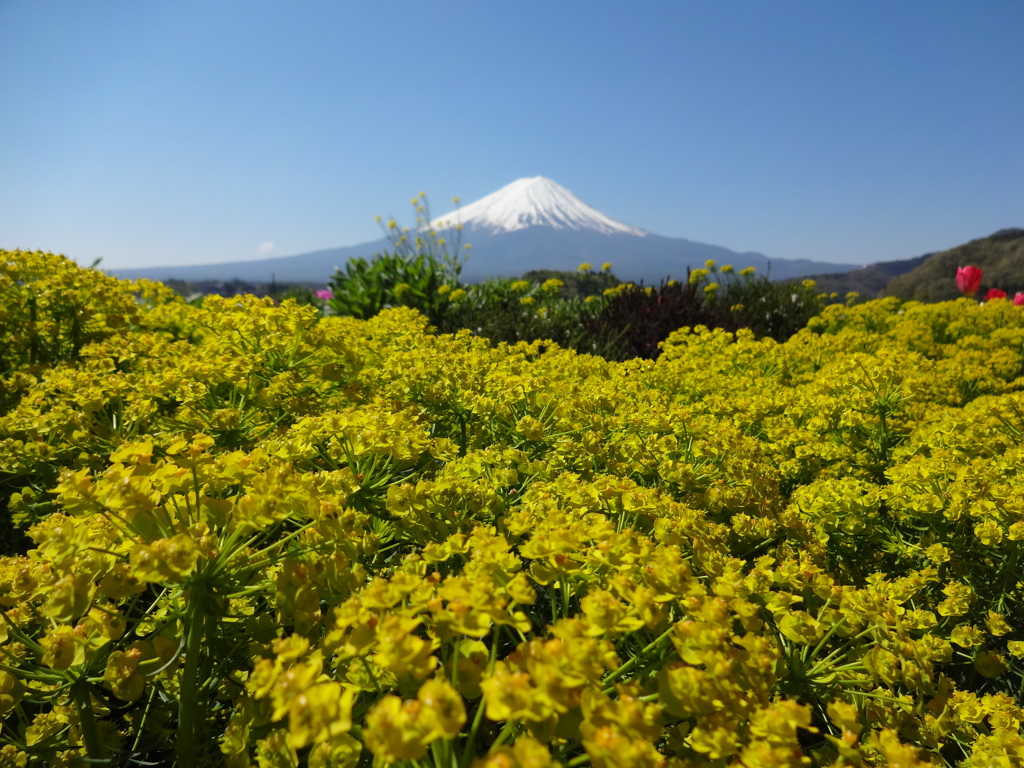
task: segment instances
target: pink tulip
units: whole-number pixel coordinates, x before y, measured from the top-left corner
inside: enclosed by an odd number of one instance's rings
[[[967,297],[971,297],[975,295],[979,289],[982,277],[982,269],[972,266],[958,267],[957,271],[956,280],[958,289]]]
[[[1013,301],[1014,306],[1024,306],[1024,293],[1019,292],[1014,295]]]
[[[333,292],[328,289],[321,289],[316,291],[316,295],[317,299],[324,300],[329,300],[333,298]]]
[[[986,301],[990,301],[996,299],[1001,299],[1006,298],[1006,292],[1000,289],[996,288],[992,288],[985,294],[984,299]]]

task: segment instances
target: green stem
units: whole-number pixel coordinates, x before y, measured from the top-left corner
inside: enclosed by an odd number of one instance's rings
[[[518,721],[510,718],[504,725],[497,738],[493,741],[492,746],[499,746],[515,736],[518,730]]]
[[[82,677],[75,686],[75,700],[87,753],[90,764],[105,765],[109,764],[99,738],[96,721],[92,707],[91,696],[86,678]]]
[[[849,694],[871,698],[896,703],[908,708],[912,707],[912,703],[901,699],[867,692],[856,691],[852,689],[844,692]],[[858,682],[856,681],[847,681],[850,682]]]
[[[815,658],[819,652],[823,649],[826,643],[845,621],[845,617],[842,617],[832,625],[813,649],[806,657],[805,661]]]
[[[668,637],[675,627],[673,624],[660,635],[652,641],[638,653],[624,663],[618,668],[610,673],[602,682],[606,687],[604,692],[608,693],[613,689],[609,686],[613,681],[630,671],[638,664],[643,657],[657,646]]]
[[[482,697],[478,702],[477,708],[464,749],[458,764],[459,768],[468,768],[475,756],[476,746],[476,740],[480,724],[483,718],[485,707],[485,702]]]
[[[462,754],[458,762],[458,768],[468,768],[475,756],[477,739],[479,728],[483,718],[486,705],[486,698],[482,696],[478,703],[473,722]],[[496,625],[494,629],[494,636],[490,650],[487,673],[488,677],[493,673],[498,654],[498,647],[500,643],[503,625]]]
[[[179,694],[178,755],[177,765],[182,766],[190,766],[197,765],[197,731],[201,721],[198,712],[198,690],[201,649],[204,635],[205,615],[203,604],[205,597],[205,590],[199,585],[195,585],[188,597],[188,607],[185,617],[186,626],[185,662]]]

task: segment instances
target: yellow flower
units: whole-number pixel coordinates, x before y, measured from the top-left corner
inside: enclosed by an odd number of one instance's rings
[[[524,416],[516,425],[516,431],[521,434],[529,440],[538,441],[544,439],[545,429],[544,424],[536,418],[529,416]]]
[[[417,721],[429,730],[425,738],[431,741],[438,738],[453,738],[458,735],[466,720],[466,713],[463,699],[447,680],[440,678],[433,678],[420,687],[417,697],[421,705]]]
[[[990,610],[985,619],[986,626],[991,634],[997,637],[1005,635],[1012,631],[1002,615]]]
[[[417,760],[426,754],[428,744],[427,729],[420,721],[419,715],[422,704],[417,700],[404,701],[395,695],[387,695],[377,702],[366,716],[363,740],[368,749],[379,759],[386,762],[401,760]]]
[[[123,701],[134,701],[142,695],[145,682],[143,676],[137,670],[143,652],[138,648],[132,648],[127,651],[115,651],[110,654],[104,673],[104,683],[113,694]]]
[[[190,574],[196,566],[199,555],[192,537],[182,532],[169,539],[158,539],[150,545],[138,544],[131,551],[132,576],[143,581],[180,581]]]
[[[1008,669],[1008,665],[1002,654],[989,650],[982,650],[976,657],[973,662],[973,667],[984,677],[991,679],[997,678],[1004,674]]]
[[[73,627],[66,625],[59,625],[54,627],[40,640],[40,644],[44,650],[43,663],[52,668],[56,669],[65,670],[74,665],[82,663],[85,659],[84,647],[86,638]]]
[[[491,720],[497,722],[512,719],[536,722],[543,721],[553,713],[551,703],[535,688],[530,684],[530,676],[524,672],[513,671],[505,662],[498,661],[491,675],[480,683],[486,706],[486,716]]]
[[[955,627],[951,633],[949,638],[951,642],[966,648],[978,646],[985,641],[985,635],[979,628],[973,625],[968,625],[960,624]]]
[[[591,263],[587,262],[582,262],[578,267],[578,272],[589,272],[592,268]]]
[[[421,624],[418,619],[396,615],[389,615],[380,621],[376,629],[378,642],[373,661],[399,677],[407,675],[420,679],[427,677],[437,665],[437,659],[432,655],[433,643],[417,636],[412,632]]]
[[[1003,536],[1002,528],[995,521],[987,520],[975,526],[974,531],[975,535],[981,542],[984,546],[995,546],[1002,540]]]
[[[350,730],[352,725],[352,705],[355,694],[353,690],[342,687],[340,683],[330,681],[316,684],[299,693],[291,702],[289,709],[289,731],[296,749],[300,749],[309,744],[335,738]]]
[[[558,764],[553,762],[549,751],[542,743],[528,735],[521,735],[512,746],[493,746],[486,757],[473,763],[473,768],[551,768]]]

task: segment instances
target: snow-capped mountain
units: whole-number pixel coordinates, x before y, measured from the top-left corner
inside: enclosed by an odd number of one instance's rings
[[[723,247],[677,238],[662,237],[618,221],[584,203],[566,188],[543,176],[520,179],[454,212],[434,219],[428,226],[442,231],[461,223],[460,243],[472,245],[471,255],[463,266],[462,279],[473,283],[491,277],[513,277],[538,269],[575,271],[582,261],[596,265],[611,262],[614,274],[624,280],[654,284],[665,278],[685,279],[688,269],[702,267],[708,259],[740,269],[751,266],[775,279],[848,271],[855,265],[769,258],[758,252],[738,253]],[[240,280],[256,283],[325,283],[353,257],[368,257],[391,248],[389,240],[383,239],[362,244],[296,255],[251,261],[139,269],[110,270],[121,277],[161,280],[177,279],[189,282]]]
[[[446,229],[461,223],[464,232],[485,232],[493,235],[537,226],[581,231],[587,230],[605,234],[627,234],[641,237],[648,234],[642,230],[617,221],[586,204],[566,188],[543,176],[519,179],[484,197],[452,213],[434,220],[429,224],[436,229]]]

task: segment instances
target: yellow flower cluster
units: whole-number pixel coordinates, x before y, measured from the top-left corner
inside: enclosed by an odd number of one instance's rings
[[[0,253],[4,371],[0,384],[0,488],[12,520],[0,565],[0,765],[143,764],[246,766],[645,767],[856,765],[1016,765],[1023,759],[1024,620],[1020,574],[1024,520],[1024,316],[1009,302],[900,303],[893,299],[829,308],[786,343],[700,327],[680,329],[665,342],[659,360],[613,363],[546,344],[493,345],[468,333],[433,335],[418,312],[398,307],[368,321],[318,316],[314,308],[245,297],[187,305],[160,286],[122,283],[47,253]]]

